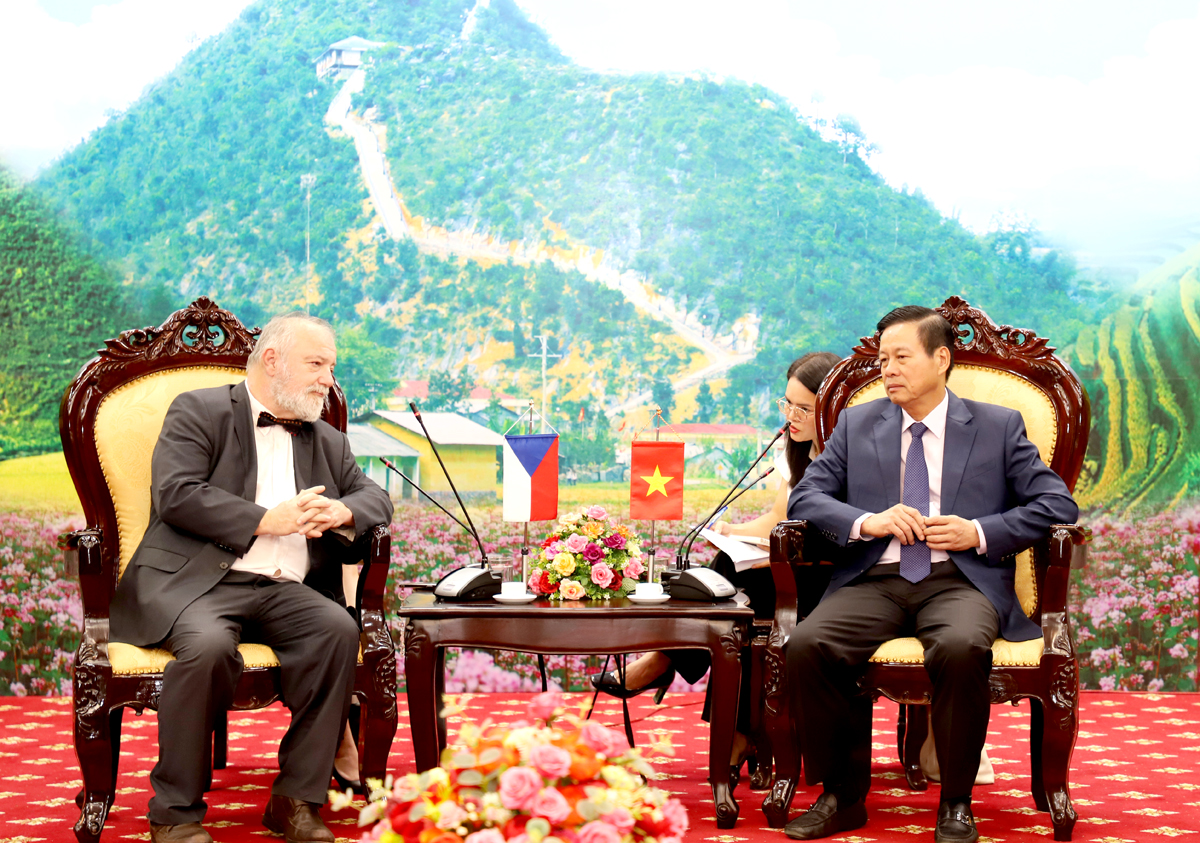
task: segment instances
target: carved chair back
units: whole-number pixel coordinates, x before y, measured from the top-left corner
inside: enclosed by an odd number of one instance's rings
[[[90,617],[107,617],[112,590],[140,541],[149,521],[151,459],[166,412],[175,397],[185,391],[243,381],[247,361],[260,329],[247,329],[235,316],[202,296],[158,327],[125,331],[82,368],[65,392],[60,411],[60,430],[65,457],[90,529],[99,530],[106,539],[100,546],[107,593],[84,589],[85,614]],[[324,412],[325,420],[344,431],[347,417],[344,396],[335,386]]]

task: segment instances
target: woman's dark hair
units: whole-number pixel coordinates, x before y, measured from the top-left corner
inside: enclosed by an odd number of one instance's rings
[[[787,371],[788,380],[794,378],[815,395],[818,391],[824,379],[841,358],[831,352],[810,352],[797,359],[790,364]],[[788,436],[785,440],[784,452],[790,475],[789,483],[793,485],[799,481],[811,460],[809,454],[811,447],[810,442],[794,442]]]

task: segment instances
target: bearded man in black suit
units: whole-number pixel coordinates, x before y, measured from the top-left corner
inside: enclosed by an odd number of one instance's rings
[[[279,770],[263,820],[266,828],[284,835],[288,843],[335,840],[316,811],[325,800],[336,750],[348,716],[360,631],[345,607],[340,566],[347,547],[367,529],[390,520],[393,509],[389,496],[358,469],[345,435],[320,419],[337,361],[334,335],[328,323],[300,312],[274,318],[264,329],[247,364],[245,382],[180,394],[169,408],[152,460],[152,506],[148,528],[118,585],[111,608],[112,639],[135,645],[164,647],[176,657],[165,669],[159,708],[159,759],[150,776],[154,795],[148,809],[152,843],[212,843],[201,823],[207,808],[202,796],[211,780],[211,733],[214,717],[228,708],[242,667],[238,643],[245,639],[269,645],[280,661],[283,698],[293,717],[279,748]]]

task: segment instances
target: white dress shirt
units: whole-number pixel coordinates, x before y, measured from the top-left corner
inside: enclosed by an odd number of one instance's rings
[[[293,453],[293,436],[280,426],[257,427],[259,414],[268,410],[248,388],[257,457],[257,479],[255,503],[269,509],[297,495]],[[259,535],[246,553],[232,564],[232,569],[256,574],[282,581],[303,582],[309,567],[307,539],[301,533],[285,536]]]
[[[941,492],[949,393],[945,392],[941,402],[921,420],[927,429],[921,439],[924,452],[930,486],[929,517],[941,515]],[[904,489],[904,480],[908,450],[912,441],[911,425],[916,421],[902,408],[902,430],[900,452],[901,469],[900,488]],[[899,538],[893,537],[877,564],[899,564],[902,546]],[[861,526],[864,521],[876,513],[867,513],[856,519],[850,534],[850,540],[862,540]],[[977,520],[972,520],[979,540],[978,553],[986,555],[986,541],[981,526]],[[948,551],[931,549],[931,563],[936,564],[949,558]]]

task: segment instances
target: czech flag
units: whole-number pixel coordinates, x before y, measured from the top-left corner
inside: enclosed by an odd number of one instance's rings
[[[511,522],[554,520],[558,517],[558,434],[529,434],[525,435],[505,435],[503,463],[503,520]]]
[[[631,459],[630,518],[642,520],[682,520],[683,514],[684,443],[680,441],[636,441],[632,442]]]

